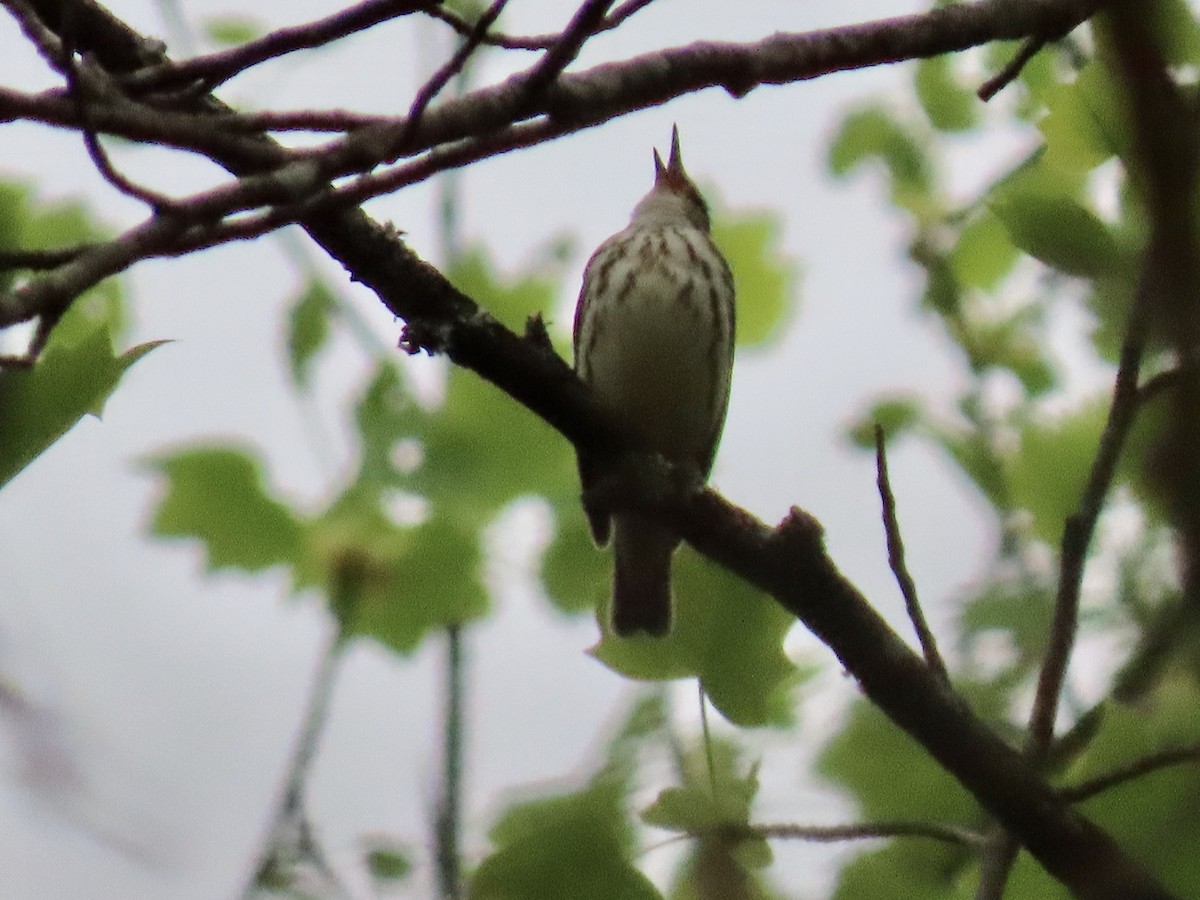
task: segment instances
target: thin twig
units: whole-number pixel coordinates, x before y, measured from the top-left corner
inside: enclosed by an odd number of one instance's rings
[[[1106,791],[1170,767],[1192,763],[1200,763],[1200,742],[1194,744],[1148,755],[1108,774],[1096,777],[1059,790],[1059,796],[1071,803],[1084,801]]]
[[[1026,749],[1034,761],[1040,763],[1051,746],[1059,700],[1074,644],[1078,619],[1078,606],[1087,554],[1095,528],[1116,471],[1116,466],[1138,408],[1138,380],[1145,342],[1146,312],[1157,266],[1154,254],[1148,251],[1139,285],[1134,297],[1121,353],[1108,415],[1079,504],[1064,524],[1060,553],[1060,571],[1050,635],[1039,676],[1031,715]]]
[[[927,622],[920,604],[915,583],[906,566],[904,546],[897,516],[895,499],[889,481],[883,427],[877,423],[874,430],[876,449],[877,485],[881,502],[888,554],[888,561],[904,599],[907,613],[917,635],[927,665],[944,683],[949,684],[949,673],[937,647],[936,639]]]
[[[321,736],[326,724],[337,675],[345,646],[344,634],[340,633],[327,644],[322,653],[278,807],[263,846],[262,854],[256,863],[254,876],[248,878],[243,894],[244,899],[257,895],[255,887],[261,875],[280,870],[285,877],[298,864],[311,865],[320,875],[335,897],[346,897],[350,895],[313,836],[306,812],[305,795],[309,777]]]
[[[287,203],[288,179],[281,169],[276,178],[260,176],[180,200],[174,217],[150,220],[97,247],[46,276],[33,278],[9,295],[0,294],[0,327],[31,319],[52,310],[102,280],[146,258],[176,256],[234,241],[252,239],[313,215],[356,206],[367,199],[424,181],[440,172],[517,148],[544,142],[573,129],[571,125],[545,120],[516,126],[481,138],[434,151],[418,160],[385,172],[363,176],[338,189],[328,189],[295,203]],[[270,203],[274,197],[285,201],[264,211],[211,225],[213,218]]]
[[[317,133],[328,132],[348,132],[356,129],[373,126],[382,126],[396,121],[396,117],[338,109],[324,110],[269,110],[250,112],[239,112],[212,118],[223,127],[237,131],[250,133],[266,131],[275,132],[304,131]]]
[[[297,158],[314,160],[330,178],[352,175],[444,143],[496,130],[543,113],[585,128],[634,110],[655,106],[686,93],[718,86],[739,97],[760,85],[788,83],[834,72],[956,51],[991,40],[1061,29],[1091,7],[1012,6],[1007,0],[982,0],[976,3],[945,6],[920,15],[798,34],[778,34],[747,44],[713,42],[673,48],[633,59],[560,75],[532,107],[521,74],[442,103],[422,115],[419,127],[402,117],[374,127],[364,127],[345,138],[319,147],[289,151],[239,134],[231,113],[195,115],[161,113],[161,126],[155,127],[153,111],[131,104],[92,109],[98,128],[136,140],[187,147],[218,158],[244,160],[255,169]],[[29,97],[8,97],[16,107],[28,106]],[[56,124],[69,124],[60,110],[52,117]]]
[[[528,36],[517,36],[491,32],[483,36],[483,43],[501,48],[534,51],[550,49],[562,36],[556,33]],[[595,31],[596,34],[614,29],[635,13],[649,5],[654,0],[629,0],[616,8],[600,25]],[[460,17],[452,11],[440,5],[425,12],[432,17],[438,19],[449,25],[462,36],[468,36],[474,28],[474,24]]]
[[[1200,370],[1195,365],[1200,339],[1200,318],[1194,301],[1200,288],[1200,222],[1194,202],[1200,179],[1200,154],[1191,125],[1193,105],[1189,88],[1180,82],[1155,21],[1156,5],[1146,0],[1128,0],[1111,6],[1111,16],[1105,19],[1103,37],[1112,49],[1126,96],[1132,132],[1130,167],[1138,172],[1139,195],[1147,214],[1147,230],[1158,274],[1153,323],[1155,332],[1169,337],[1183,376],[1174,395],[1175,410],[1156,439],[1149,478],[1168,505],[1168,516],[1178,536],[1180,579],[1184,602],[1194,607],[1200,604],[1200,462]]]
[[[462,805],[462,782],[464,747],[464,728],[465,662],[463,652],[462,626],[454,624],[447,627],[446,688],[443,727],[443,774],[442,793],[437,806],[435,829],[435,852],[438,881],[442,900],[458,900],[462,895],[460,828]]]
[[[3,0],[3,4],[15,20],[23,33],[50,68],[59,73],[63,73],[65,53],[61,38],[48,28],[26,0]]]
[[[1001,824],[995,823],[989,828],[984,840],[984,847],[980,857],[980,877],[973,900],[1002,900],[1007,888],[1007,880],[1020,850],[1020,844]]]
[[[397,143],[404,146],[415,131],[429,105],[449,82],[464,69],[469,59],[481,45],[488,29],[497,19],[509,0],[494,0],[476,23],[474,28],[451,58],[434,73],[418,91],[410,108],[401,138]]]
[[[749,825],[725,830],[736,837],[749,838],[792,839],[823,843],[854,840],[885,839],[900,837],[923,837],[957,845],[976,847],[982,846],[984,838],[976,831],[962,827],[937,823],[898,821],[885,821],[826,826],[807,826],[788,824]]]
[[[1033,36],[1026,39],[1012,59],[997,73],[982,84],[977,91],[977,95],[982,101],[987,102],[1019,76],[1024,67],[1046,44],[1049,40],[1044,36]]]
[[[1155,267],[1148,251],[1140,282],[1134,296],[1118,367],[1109,412],[1078,507],[1065,521],[1061,543],[1059,580],[1049,637],[1038,679],[1025,750],[1035,765],[1043,766],[1051,749],[1059,702],[1076,637],[1080,593],[1088,549],[1116,469],[1116,465],[1139,406],[1138,381],[1145,341],[1145,318]],[[976,900],[998,900],[1002,895],[1019,847],[1013,836],[996,827],[989,837],[989,846],[984,856]]]
[[[66,46],[63,70],[69,93],[75,103],[80,123],[80,130],[88,156],[102,177],[119,192],[145,203],[157,213],[167,213],[174,207],[175,201],[166,195],[140,185],[130,179],[116,168],[100,140],[91,113],[80,65],[71,46]]]
[[[588,39],[597,33],[603,23],[606,12],[615,0],[585,0],[559,38],[526,76],[524,87],[530,96],[536,95],[557,78],[576,57]]]
[[[224,51],[175,63],[168,62],[131,73],[121,80],[122,85],[132,92],[157,91],[166,88],[200,85],[207,92],[251,67],[296,51],[323,46],[386,21],[411,14],[431,5],[429,0],[365,0],[358,4],[322,19],[297,26],[281,28],[262,37]]]

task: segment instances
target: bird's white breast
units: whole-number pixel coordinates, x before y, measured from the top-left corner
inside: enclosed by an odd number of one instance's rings
[[[577,345],[580,376],[591,385],[598,399],[613,408],[647,443],[673,459],[705,458],[725,413],[732,352],[732,285],[726,265],[705,233],[696,228],[675,226],[641,227],[635,224],[601,246],[587,267],[583,300],[587,305],[581,319]]]

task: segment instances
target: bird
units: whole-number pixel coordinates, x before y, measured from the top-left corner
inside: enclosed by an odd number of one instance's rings
[[[731,388],[735,332],[735,286],[730,266],[712,239],[709,207],[684,169],[676,126],[666,166],[655,148],[653,188],[636,204],[627,227],[602,242],[586,264],[574,319],[573,340],[575,371],[599,403],[639,443],[673,463],[690,465],[707,480],[724,426]],[[578,461],[586,514],[593,539],[602,548],[612,539],[614,560],[611,608],[611,630],[620,637],[669,635],[672,621],[671,566],[680,538],[670,529],[636,512],[611,513],[587,504],[588,490],[603,474],[596,459],[581,451]]]

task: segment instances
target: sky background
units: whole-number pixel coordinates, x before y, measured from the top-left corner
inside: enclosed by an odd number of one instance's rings
[[[282,574],[204,576],[198,545],[146,541],[147,519],[161,487],[138,460],[193,442],[238,441],[267,454],[274,487],[315,506],[330,481],[329,461],[314,451],[306,415],[287,388],[282,325],[284,302],[302,285],[292,255],[307,240],[299,233],[138,266],[124,281],[137,321],[129,341],[172,339],[133,368],[99,420],[86,420],[0,492],[0,674],[47,711],[34,731],[0,717],[0,871],[13,898],[113,897],[179,900],[237,896],[259,852],[331,622],[317,602],[289,600]],[[878,394],[912,391],[946,404],[961,382],[956,358],[930,320],[914,312],[920,274],[903,257],[905,223],[885,210],[878,173],[831,183],[824,159],[840,114],[868,100],[911,105],[909,66],[892,66],[755,91],[738,102],[715,89],[468,169],[462,177],[464,239],[484,244],[505,269],[514,270],[557,236],[570,235],[577,247],[557,318],[567,323],[587,252],[623,225],[652,180],[651,147],[665,148],[677,122],[689,173],[731,211],[767,210],[781,219],[783,250],[799,267],[797,312],[776,346],[738,358],[729,417],[713,480],[723,494],[770,522],[796,503],[822,520],[832,557],[892,623],[909,634],[887,562],[871,458],[848,447],[844,429]],[[467,852],[475,860],[486,850],[486,830],[507,799],[532,786],[587,773],[630,685],[584,653],[599,635],[593,620],[554,615],[528,575],[511,575],[493,616],[469,632]],[[406,659],[362,643],[346,659],[310,789],[311,811],[335,864],[354,863],[360,835],[382,831],[422,848],[438,775],[439,641]],[[413,88],[438,60],[444,28],[399,21],[318,52],[293,55],[221,88],[232,104],[275,108],[340,107],[395,114],[407,109]],[[912,571],[937,625],[952,621],[954,596],[979,575],[994,542],[977,497],[934,450],[909,440],[894,446],[889,461]],[[659,0],[616,31],[590,42],[574,69],[700,39],[746,40],[916,11],[915,3]],[[805,774],[806,764],[835,729],[853,687],[816,640],[797,627],[787,646],[796,659],[824,667],[803,689],[802,736],[754,734],[766,773],[760,821],[843,822],[853,810]],[[81,197],[114,229],[140,221],[141,208],[99,182],[75,134],[8,123],[0,127],[0,177],[29,179],[43,201]],[[336,471],[355,454],[340,430],[341,405],[361,382],[368,362],[352,343],[340,340],[321,359],[319,405]],[[1035,133],[992,132],[954,147],[953,186],[968,192],[1034,145]],[[182,194],[214,184],[215,169],[146,148],[115,146],[114,159],[136,180]],[[423,185],[369,203],[370,213],[403,229],[414,250],[437,261],[433,186]],[[845,847],[780,845],[779,879],[791,897],[822,898]],[[0,84],[33,90],[54,83],[7,16],[0,17]],[[569,15],[569,5],[551,0],[513,0],[502,24],[516,34],[557,30]],[[296,1],[253,6],[254,15],[274,27],[328,15],[336,2]],[[144,33],[163,36],[183,56],[154,2],[112,0],[110,9]],[[344,291],[387,344],[400,330],[376,299],[341,279]],[[491,53],[476,74],[480,82],[504,78],[530,56]],[[191,23],[248,9],[227,2],[185,0],[182,10]],[[510,558],[527,551],[535,510],[514,511],[516,545],[499,547]],[[658,850],[641,860],[652,875],[669,873],[673,850]],[[421,855],[411,896],[427,895],[430,870]],[[684,718],[694,719],[694,686],[678,687]],[[439,362],[417,360],[428,383],[436,382]],[[66,771],[49,765],[64,746]]]

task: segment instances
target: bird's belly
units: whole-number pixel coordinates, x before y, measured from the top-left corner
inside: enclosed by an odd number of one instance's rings
[[[707,455],[720,400],[715,377],[717,369],[714,311],[707,305],[707,296],[696,296],[681,290],[679,282],[660,270],[640,276],[634,291],[620,303],[596,312],[602,335],[590,356],[588,379],[598,399],[616,412],[643,441],[671,459],[693,459]]]

